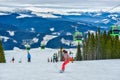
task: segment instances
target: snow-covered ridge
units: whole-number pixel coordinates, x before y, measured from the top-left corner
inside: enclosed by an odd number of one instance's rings
[[[9,37],[4,36],[0,36],[0,40],[1,39],[4,41],[2,42],[6,42],[10,39],[12,39],[13,42],[16,43],[17,43],[17,41],[13,39]]]
[[[41,45],[42,44],[46,45],[48,41],[58,36],[49,35],[45,35],[47,36],[43,37],[43,41],[41,41]]]
[[[48,8],[49,7],[45,8],[47,7],[41,7],[29,6],[25,6],[23,7],[16,8],[12,7],[0,7],[0,12],[1,12],[0,15],[7,15],[7,14],[2,12],[9,12],[14,13],[15,13],[15,12],[20,14],[20,16],[15,17],[18,18],[31,17],[34,15],[35,15],[38,16],[45,18],[60,18],[60,16],[57,16],[53,14],[68,15],[81,15],[81,12],[99,12],[96,14],[91,16],[100,16],[101,14],[101,12],[105,12],[109,10],[106,10],[108,9],[101,11],[100,9],[82,9],[68,8],[50,8],[52,7]],[[114,10],[109,11],[110,12],[120,12],[120,8],[117,8]],[[34,14],[32,15],[29,15],[24,12],[31,12],[31,14]]]
[[[10,14],[0,12],[0,15],[8,15]]]
[[[33,17],[31,15],[23,14],[18,14],[21,15],[16,17],[16,18],[20,18],[29,17]]]

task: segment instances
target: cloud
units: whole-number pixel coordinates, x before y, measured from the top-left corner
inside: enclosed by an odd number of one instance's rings
[[[55,7],[59,8],[57,7],[62,8],[73,8],[84,9],[88,9],[91,8],[89,9],[94,8],[102,8],[102,9],[106,7],[110,7],[111,8],[119,4],[117,3],[120,3],[120,0],[25,0],[27,1],[23,0],[0,0],[0,5],[5,6],[31,6],[29,5],[44,7]]]

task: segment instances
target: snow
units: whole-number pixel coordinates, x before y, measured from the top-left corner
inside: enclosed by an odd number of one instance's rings
[[[9,38],[9,37],[4,36],[0,36],[0,38],[4,40],[4,42],[7,42]]]
[[[42,44],[46,45],[48,41],[58,36],[49,35],[45,35],[43,38],[43,41],[41,41],[41,45]]]
[[[38,17],[47,18],[60,18],[57,16],[55,16],[49,13],[42,13],[36,12],[32,12],[32,14],[34,14],[38,16]]]
[[[14,36],[15,31],[6,31],[8,32],[10,36]]]
[[[32,57],[32,61],[31,63],[27,63],[27,57],[26,59],[27,53],[27,51],[26,50],[22,50],[18,48],[14,48],[14,50],[9,51],[5,51],[5,55],[6,57],[7,63],[3,64],[2,62],[0,65],[0,71],[1,75],[0,76],[0,80],[120,80],[119,76],[120,74],[120,59],[113,60],[109,60],[85,61],[76,61],[72,63],[70,61],[70,63],[66,65],[66,69],[64,73],[59,73],[59,71],[63,62],[53,63],[49,63],[47,62],[47,58],[52,56],[54,52],[55,53],[58,52],[58,49],[50,49],[46,48],[45,50],[38,49],[40,48],[35,49],[31,49],[30,52]],[[12,57],[15,57],[15,63],[12,63],[10,62]],[[76,53],[76,49],[66,49],[69,51],[71,50],[72,52]],[[23,63],[18,63],[18,62],[21,58],[22,62]]]
[[[61,33],[59,32],[54,32],[51,34],[59,36]]]
[[[51,7],[53,6],[51,5],[43,5],[45,6],[41,5],[34,5],[36,6],[31,5],[30,7],[30,5],[20,6],[20,5],[16,7],[14,6],[11,7],[5,6],[6,7],[0,6],[0,15],[8,15],[8,11],[10,13],[19,13],[17,14],[21,15],[16,17],[17,19],[27,17],[35,17],[32,15],[35,15],[39,17],[48,18],[61,18],[61,16],[57,16],[54,14],[65,15],[80,15],[78,16],[83,15],[80,13],[85,12],[97,12],[97,14],[91,14],[89,15],[94,17],[98,16],[101,16],[101,12],[119,12],[120,10],[120,8],[118,7],[113,10],[108,10],[112,8],[108,7],[104,8],[106,9],[103,8],[102,10],[99,8],[94,7],[96,8],[77,8],[73,6],[72,9],[70,6],[70,8],[68,7],[64,8],[64,6],[60,8],[58,8],[58,6]],[[27,12],[27,11],[31,12],[31,14],[24,13],[22,12]],[[6,11],[7,13],[7,14],[5,13]]]
[[[72,35],[72,33],[68,32],[67,31],[66,35]]]
[[[70,46],[71,42],[70,40],[67,40],[63,38],[61,40],[62,44],[64,44]]]
[[[35,32],[35,28],[33,27],[29,29],[31,29],[31,32]]]
[[[12,41],[15,43],[17,43],[17,41],[15,40]]]
[[[107,24],[111,21],[108,19],[103,19],[102,21],[103,23]]]
[[[35,37],[35,38],[32,39],[33,42],[36,43],[40,40],[39,39]]]
[[[93,30],[89,30],[85,32],[86,35],[89,31],[92,35],[93,34],[97,33]]]
[[[10,14],[4,13],[0,13],[0,15],[8,15]]]
[[[78,44],[78,42],[77,41],[73,41],[62,38],[61,41],[61,43],[69,46],[77,46]],[[82,42],[79,43],[82,45]]]
[[[16,17],[17,19],[22,18],[29,17],[33,17],[31,15],[23,14],[18,14],[21,15]]]
[[[51,26],[50,31],[54,31],[55,29],[56,28],[52,27]]]

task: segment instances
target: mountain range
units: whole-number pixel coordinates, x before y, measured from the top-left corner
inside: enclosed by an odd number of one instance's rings
[[[36,14],[29,10],[17,10],[15,11],[0,11],[0,36],[2,40],[3,44],[3,48],[6,50],[10,50],[14,48],[14,47],[18,47],[22,49],[24,49],[26,44],[29,43],[31,46],[31,48],[35,48],[39,47],[44,44],[46,47],[53,48],[58,48],[61,46],[65,48],[72,48],[77,46],[73,40],[73,35],[76,31],[76,29],[75,29],[76,27],[78,32],[79,31],[83,33],[83,37],[88,31],[93,32],[95,32],[98,28],[98,27],[102,30],[110,30],[110,26],[113,25],[115,25],[117,22],[118,18],[120,18],[120,13],[118,12],[96,12],[69,12],[69,14],[62,14],[40,11],[38,16],[38,11]],[[52,15],[52,17],[47,15]]]

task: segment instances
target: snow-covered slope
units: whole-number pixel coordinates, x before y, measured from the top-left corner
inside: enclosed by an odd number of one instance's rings
[[[0,71],[1,75],[0,76],[0,80],[120,80],[120,76],[119,78],[120,72],[120,60],[107,60],[89,61],[78,61],[73,63],[69,63],[66,67],[66,69],[64,73],[59,73],[59,72],[62,62],[54,63],[49,63],[47,62],[47,58],[52,56],[52,54],[58,52],[58,49],[44,49],[46,50],[34,49],[30,50],[30,52],[32,56],[32,61],[31,63],[27,63],[27,57],[26,59],[27,52],[25,50],[21,50],[16,48],[12,51],[5,51],[7,61],[8,62],[4,64],[0,64]],[[15,57],[15,63],[11,63],[10,61],[12,57]],[[70,51],[72,50],[75,54],[76,52],[76,50],[74,49],[68,50]],[[22,61],[22,63],[18,63],[19,59],[23,60]]]

